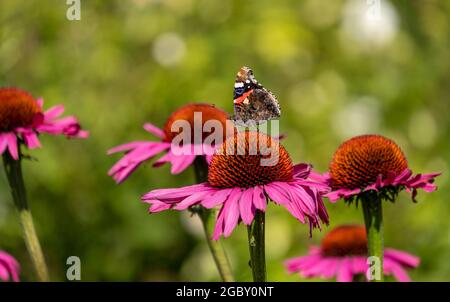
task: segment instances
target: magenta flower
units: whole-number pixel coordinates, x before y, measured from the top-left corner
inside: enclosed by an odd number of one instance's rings
[[[20,266],[19,264],[12,256],[5,252],[0,250],[0,280],[1,280],[5,282],[12,280],[10,281],[18,282],[20,281],[19,274],[20,270]]]
[[[367,280],[366,274],[369,268],[367,261],[367,238],[364,226],[344,225],[335,228],[325,236],[320,247],[316,246],[311,246],[308,255],[287,260],[285,265],[289,273],[294,273],[298,272],[303,278],[319,278],[330,279],[336,276],[337,282],[352,282],[356,276],[364,277]],[[417,267],[421,259],[402,251],[386,248],[384,252],[384,257],[383,266],[385,275],[392,275],[399,281],[409,283],[410,279],[405,269]]]
[[[2,154],[7,150],[15,160],[19,159],[18,141],[22,141],[30,150],[41,146],[37,135],[41,133],[46,133],[54,135],[64,135],[67,137],[74,137],[85,138],[88,136],[88,132],[82,130],[75,117],[71,116],[60,118],[64,111],[64,105],[59,105],[51,108],[43,113],[43,98],[35,99],[28,93],[22,90],[15,88],[0,88],[0,153]]]
[[[246,132],[236,133],[233,137],[228,138],[223,146],[217,149],[211,160],[207,182],[182,188],[153,190],[143,196],[142,201],[151,204],[149,212],[154,213],[169,209],[183,210],[196,205],[200,205],[208,209],[221,206],[216,222],[213,239],[217,240],[221,235],[228,237],[241,220],[246,226],[251,224],[257,210],[265,212],[267,206],[266,195],[276,204],[284,207],[296,218],[303,223],[309,223],[310,231],[314,227],[320,227],[320,222],[328,223],[328,215],[321,196],[329,190],[328,186],[314,178],[318,175],[312,171],[310,165],[306,164],[293,165],[289,155],[277,140],[259,132]],[[267,146],[264,155],[259,147],[262,141]],[[267,154],[271,155],[269,162],[261,166],[261,159],[267,159]],[[257,150],[253,154],[251,150]]]
[[[172,145],[172,141],[180,132],[172,132],[172,125],[177,121],[187,121],[193,130],[196,123],[202,127],[209,121],[217,121],[223,126],[223,138],[226,134],[226,126],[227,114],[223,111],[209,104],[190,104],[180,108],[171,114],[164,127],[161,129],[149,123],[144,124],[144,129],[158,138],[160,141],[137,141],[121,145],[113,148],[108,151],[108,155],[119,152],[127,152],[109,171],[108,175],[113,177],[117,183],[121,183],[141,164],[159,154],[165,154],[152,165],[158,167],[169,162],[171,165],[171,174],[179,174],[192,164],[197,154],[192,150],[197,147],[194,143],[180,147]],[[213,146],[204,143],[204,137],[202,137],[200,149],[204,156],[213,152]],[[185,154],[180,154],[181,148],[187,148],[191,151]],[[201,113],[201,120],[198,120],[194,113]],[[194,138],[193,133],[190,137]]]
[[[407,161],[402,151],[395,142],[380,135],[363,135],[351,139],[343,143],[335,153],[332,161],[330,165],[330,172],[324,175],[333,190],[326,195],[333,203],[341,198],[348,200],[358,198],[359,194],[369,191],[377,192],[383,197],[389,200],[393,201],[398,192],[404,189],[411,194],[414,202],[417,194],[417,190],[421,189],[427,192],[432,192],[437,188],[433,181],[441,173],[423,174],[413,175],[411,170],[408,167]]]

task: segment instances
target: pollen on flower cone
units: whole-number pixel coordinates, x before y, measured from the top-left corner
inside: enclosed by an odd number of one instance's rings
[[[398,175],[408,167],[406,158],[398,145],[391,140],[379,135],[363,135],[351,139],[343,143],[336,151],[330,165],[331,186],[335,189],[343,188],[350,189],[363,188],[375,182],[379,175],[387,176],[390,171]]]
[[[248,131],[237,133],[233,136],[228,138],[225,143],[216,153],[213,157],[209,168],[208,181],[212,186],[225,188],[238,187],[246,188],[270,183],[276,181],[286,182],[292,180],[293,174],[293,167],[292,162],[288,153],[283,146],[280,145],[278,141],[265,134]]]
[[[4,132],[11,131],[18,127],[25,127],[32,124],[37,113],[39,113],[40,109],[35,99],[28,93],[22,90],[15,88],[0,88],[0,132]]]
[[[322,241],[321,247],[321,251],[324,256],[337,257],[347,256],[354,255],[367,255],[367,240],[365,228],[363,226],[353,225],[345,225],[337,227],[327,234]]]
[[[220,124],[222,128],[222,137],[225,138],[228,114],[212,105],[208,104],[188,104],[173,112],[169,117],[163,128],[165,135],[165,141],[170,141],[184,130],[178,128],[178,126],[186,122],[190,125],[192,142],[194,142],[194,135],[195,125],[203,127],[199,129],[202,130],[205,123],[209,121],[217,121],[217,124]],[[206,136],[207,137],[211,133],[202,131],[202,142]],[[216,131],[215,129],[211,131]]]

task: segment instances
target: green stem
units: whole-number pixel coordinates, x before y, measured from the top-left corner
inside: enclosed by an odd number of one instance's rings
[[[257,210],[252,224],[248,228],[248,236],[250,256],[250,265],[252,270],[253,278],[254,282],[266,282],[267,276],[266,272],[265,253],[265,213]]]
[[[17,160],[13,159],[7,150],[3,155],[4,166],[10,187],[14,203],[19,213],[19,217],[23,233],[25,243],[37,276],[38,281],[49,281],[48,272],[44,257],[34,225],[32,215],[27,203],[25,187],[22,174],[21,163],[21,157]]]
[[[210,238],[212,238],[213,222],[215,215],[215,210],[211,209],[207,209],[201,206],[199,206],[192,210],[194,213],[198,214],[202,222],[203,227],[205,235],[205,238],[221,278],[225,282],[234,282],[234,279],[230,264],[224,248],[220,240],[215,241]],[[197,157],[194,162],[194,168],[197,182],[200,183],[207,181],[208,166],[205,159],[202,157]]]
[[[383,263],[384,248],[383,235],[382,203],[382,199],[375,194],[365,195],[368,197],[361,200],[363,211],[366,229],[367,238],[368,242],[368,257],[377,257],[379,260],[379,278],[375,278],[369,281],[376,282],[384,282]]]

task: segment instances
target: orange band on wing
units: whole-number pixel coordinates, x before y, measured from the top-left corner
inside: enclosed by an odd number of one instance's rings
[[[234,104],[240,104],[253,92],[253,88],[252,90],[250,90],[234,100]]]

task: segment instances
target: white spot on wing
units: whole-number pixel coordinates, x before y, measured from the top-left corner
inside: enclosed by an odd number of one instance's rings
[[[239,88],[244,87],[244,83],[240,82],[236,82],[234,86],[235,88]]]

